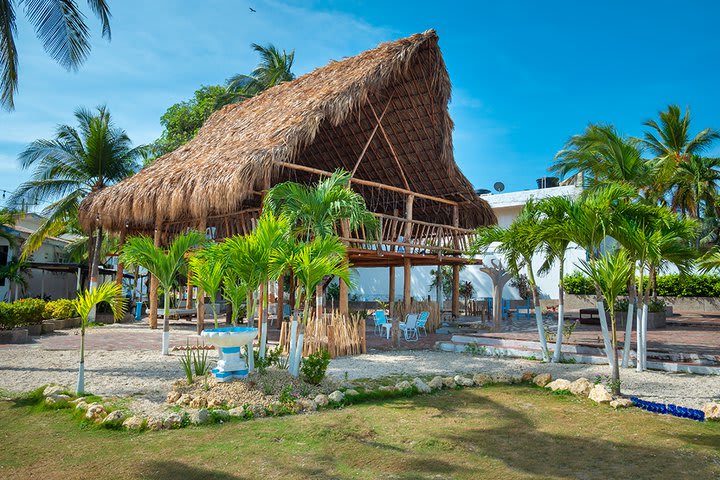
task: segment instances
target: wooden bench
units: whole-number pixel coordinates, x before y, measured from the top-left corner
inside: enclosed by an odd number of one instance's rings
[[[581,324],[586,325],[600,325],[600,319],[599,314],[597,308],[584,308],[579,310],[579,320]]]

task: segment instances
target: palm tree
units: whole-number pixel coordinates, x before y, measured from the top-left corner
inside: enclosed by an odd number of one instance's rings
[[[291,182],[278,183],[266,193],[263,206],[277,215],[282,214],[288,218],[295,234],[306,241],[314,237],[335,235],[341,220],[347,220],[349,229],[353,230],[364,227],[370,236],[374,234],[379,224],[377,218],[368,210],[363,197],[350,188],[351,173],[338,169],[332,175],[312,186]]]
[[[38,139],[31,143],[19,156],[22,169],[34,168],[32,179],[20,185],[10,197],[8,203],[12,206],[19,206],[25,203],[49,203],[40,213],[47,218],[25,244],[23,254],[25,258],[41,245],[46,236],[70,232],[76,225],[79,205],[89,194],[121,180],[134,173],[138,166],[138,162],[145,147],[133,147],[125,131],[116,127],[106,106],[99,106],[96,114],[81,107],[74,114],[78,124],[77,128],[67,125],[58,125],[55,136],[52,140]],[[98,273],[99,251],[97,247],[103,236],[102,228],[98,225],[95,230],[95,239],[90,241],[88,249],[92,250],[90,276],[92,289],[96,285]]]
[[[651,168],[648,162],[642,158],[641,143],[636,139],[624,137],[616,131],[615,127],[611,125],[592,124],[588,126],[583,134],[573,136],[566,144],[564,148],[556,154],[554,164],[550,170],[563,176],[569,174],[583,173],[584,178],[591,189],[609,183],[618,182],[630,185],[638,192],[647,190],[652,184]]]
[[[293,375],[297,376],[299,372],[300,361],[302,356],[304,330],[303,325],[308,322],[310,311],[310,300],[312,293],[327,276],[336,276],[349,284],[349,267],[346,248],[342,241],[336,236],[320,236],[308,241],[302,241],[298,243],[288,242],[281,248],[275,250],[272,263],[274,276],[278,276],[288,269],[294,274],[298,285],[298,292],[296,296],[295,317],[301,300],[304,295],[303,321],[300,327],[295,346],[291,336],[290,370]]]
[[[199,251],[189,259],[190,275],[190,282],[204,291],[211,300],[211,308],[213,315],[215,329],[219,327],[218,323],[216,301],[224,277],[227,264],[225,256],[222,247],[218,244],[213,244]],[[198,331],[202,331],[204,321],[198,317]]]
[[[238,74],[227,80],[227,90],[234,96],[240,99],[248,98],[256,95],[267,89],[284,82],[293,80],[295,77],[291,70],[294,62],[294,51],[288,53],[284,50],[281,51],[271,44],[264,47],[258,44],[252,43],[251,48],[260,55],[261,59],[260,63],[250,75]]]
[[[540,217],[539,232],[540,239],[544,247],[545,255],[545,261],[538,273],[542,274],[550,271],[552,265],[557,263],[559,268],[558,291],[559,295],[558,308],[558,320],[556,334],[556,343],[552,361],[559,362],[561,358],[561,353],[564,318],[564,266],[566,258],[566,253],[571,239],[566,227],[569,217],[569,213],[573,207],[573,200],[567,197],[552,197],[538,201],[535,207]]]
[[[162,343],[162,355],[168,355],[169,339],[169,326],[170,292],[175,282],[177,275],[182,267],[186,266],[186,255],[191,248],[201,245],[205,239],[204,235],[196,231],[190,231],[179,235],[174,239],[167,249],[155,246],[153,239],[147,236],[132,237],[126,241],[121,256],[122,262],[128,266],[135,265],[143,267],[156,277],[163,290],[164,298],[163,332]]]
[[[544,361],[549,361],[549,354],[541,312],[539,295],[532,263],[533,257],[540,247],[540,238],[536,207],[534,202],[529,202],[509,227],[501,227],[496,225],[480,228],[471,246],[471,255],[486,254],[493,245],[496,253],[503,255],[509,271],[516,277],[520,275],[523,267],[525,267],[529,285],[532,293],[535,310],[538,333]]]
[[[680,164],[689,163],[694,155],[701,155],[709,149],[720,137],[720,132],[711,128],[704,129],[693,136],[690,130],[691,124],[691,116],[689,107],[686,108],[684,116],[678,105],[669,105],[667,110],[659,112],[659,120],[647,120],[644,125],[649,128],[641,141],[654,157],[653,162],[657,170],[660,192],[665,193],[670,185],[675,170]]]
[[[600,288],[608,305],[608,309],[611,314],[612,348],[613,355],[612,370],[612,390],[615,395],[620,395],[620,384],[617,339],[617,331],[614,310],[618,296],[624,292],[627,287],[627,280],[630,273],[633,269],[633,264],[624,249],[620,249],[612,253],[606,253],[599,257],[588,261],[581,261],[580,269],[591,278]]]
[[[33,27],[46,52],[66,70],[76,70],[87,58],[90,52],[90,33],[83,13],[75,0],[38,0],[34,1],[10,0],[0,0],[0,95],[0,105],[9,110],[14,109],[14,96],[18,83],[18,56],[15,38],[16,32],[16,8],[23,4],[26,17]],[[88,0],[89,8],[102,24],[102,36],[111,39],[110,21],[110,13],[107,0]]]
[[[248,326],[252,327],[254,323],[255,305],[253,297],[261,285],[262,275],[255,260],[261,256],[256,238],[252,235],[236,236],[227,239],[221,245],[226,253],[227,267],[223,285],[226,291],[242,288],[246,295],[246,311]],[[233,303],[234,311],[237,306]]]
[[[15,226],[18,214],[10,210],[4,209],[0,209],[0,238],[5,239],[8,243],[8,247],[14,247],[17,239],[17,236],[11,232],[11,228]]]
[[[85,342],[85,333],[89,316],[99,303],[106,302],[109,304],[116,320],[121,319],[124,315],[127,307],[126,303],[122,297],[122,287],[116,283],[112,282],[103,284],[93,290],[86,290],[77,297],[73,302],[73,306],[75,310],[81,318],[81,333],[80,362],[76,393],[78,396],[84,393],[84,364]]]

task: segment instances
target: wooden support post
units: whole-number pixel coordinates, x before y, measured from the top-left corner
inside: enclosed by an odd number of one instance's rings
[[[197,294],[197,334],[199,335],[204,329],[205,310],[204,295],[204,291],[198,287]],[[198,230],[203,236],[205,235],[207,220],[206,218],[201,218],[198,226]],[[216,299],[211,299],[212,302]]]
[[[460,269],[459,265],[453,265],[452,292],[452,316],[456,319],[459,315],[459,273]],[[453,226],[457,228],[459,227],[459,209],[458,205],[453,205]],[[454,247],[457,251],[459,247],[457,235],[454,235]]]
[[[394,314],[395,285],[395,267],[390,265],[389,270],[389,300],[388,298],[389,315],[392,317]]]
[[[403,297],[405,314],[410,310],[412,297],[411,296],[411,263],[410,258],[406,257],[404,260],[404,274]]]
[[[279,327],[282,323],[284,315],[283,316],[284,300],[284,274],[281,274],[278,279],[277,284],[276,309],[276,316],[278,323]]]
[[[149,300],[149,307],[150,311],[149,322],[150,328],[155,329],[157,328],[158,320],[158,287],[159,283],[157,277],[151,274],[150,283],[150,290],[148,294]],[[156,247],[160,246],[162,224],[157,223],[154,232],[154,244]]]
[[[452,269],[453,273],[452,282],[452,314],[456,319],[459,315],[459,273],[460,269],[459,265],[453,265]]]
[[[324,292],[323,287],[321,282],[316,288],[316,318],[320,320],[322,319],[323,312],[324,306]]]
[[[116,278],[116,283],[120,286],[121,290],[121,297],[117,300],[123,301],[124,299],[122,295],[122,290],[124,271],[124,264],[120,260],[120,256],[118,253],[118,258]],[[122,248],[125,242],[126,233],[126,229],[124,227],[120,233],[119,244],[119,249],[123,249]],[[44,270],[43,273],[44,276]]]

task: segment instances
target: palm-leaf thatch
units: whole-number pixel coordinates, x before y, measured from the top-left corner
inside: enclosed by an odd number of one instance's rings
[[[107,230],[117,232],[127,226],[129,230],[148,233],[159,223],[184,223],[195,227],[204,218],[210,228],[213,217],[226,216],[261,205],[258,192],[282,181],[291,180],[306,183],[317,180],[317,172],[302,171],[288,167],[301,166],[329,172],[344,169],[354,173],[353,178],[396,187],[391,191],[353,183],[372,211],[389,214],[403,206],[404,196],[400,189],[457,202],[461,227],[470,228],[495,223],[496,219],[488,204],[479,198],[454,161],[452,142],[453,124],[447,109],[451,91],[450,81],[439,47],[436,32],[429,30],[327,65],[292,81],[283,83],[241,103],[226,106],[211,116],[195,138],[182,147],[160,158],[134,176],[89,196],[81,205],[80,216],[83,227],[90,228],[97,217]],[[453,217],[453,205],[419,197],[415,200],[414,219],[451,225]],[[382,118],[381,126],[377,129],[377,118]]]

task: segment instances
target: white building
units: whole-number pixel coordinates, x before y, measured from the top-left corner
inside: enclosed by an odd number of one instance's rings
[[[502,193],[480,195],[490,204],[498,219],[498,224],[503,227],[509,226],[519,214],[529,199],[539,200],[544,198],[566,196],[575,198],[583,191],[581,187],[572,184],[559,186]],[[378,300],[386,301],[388,297],[389,283],[388,269],[374,268],[355,268],[354,278],[355,288],[350,291],[351,299],[367,301]],[[434,279],[430,272],[436,267],[412,267],[411,295],[415,298],[429,298],[436,300],[435,289],[430,287]],[[475,298],[486,298],[492,296],[492,285],[488,276],[479,270],[479,266],[466,266],[460,273],[460,282],[470,281],[475,286]],[[558,299],[559,267],[555,266],[547,275],[535,278],[544,298]],[[585,251],[573,244],[568,250],[565,267],[566,274],[576,270],[575,264],[581,259],[585,259]],[[403,284],[403,273],[401,268],[395,270],[396,300],[402,300]],[[503,296],[507,299],[521,299],[516,290],[508,284],[505,288]],[[536,272],[544,261],[538,256],[532,263]],[[489,254],[482,259],[487,263],[496,256]]]

